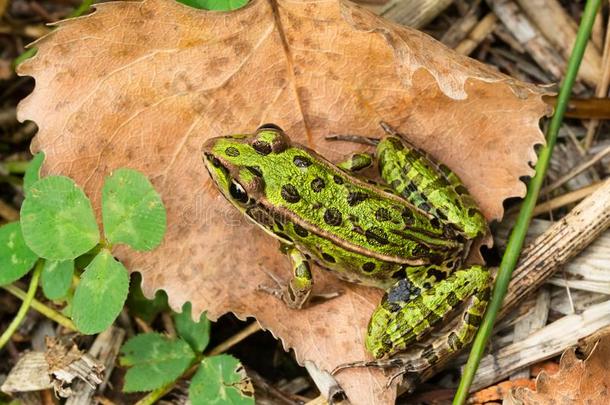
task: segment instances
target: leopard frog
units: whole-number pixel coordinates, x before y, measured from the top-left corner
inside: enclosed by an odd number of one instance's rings
[[[292,308],[301,308],[309,299],[313,283],[311,262],[347,281],[380,288],[388,291],[372,314],[365,339],[366,348],[376,359],[387,358],[426,336],[433,328],[444,324],[443,320],[460,309],[460,321],[442,344],[432,347],[422,354],[431,365],[436,361],[443,350],[450,352],[459,349],[471,340],[480,322],[488,301],[490,277],[487,268],[478,265],[462,266],[473,240],[485,234],[488,228],[483,215],[456,174],[411,144],[400,134],[384,123],[385,136],[372,142],[376,144],[375,156],[359,153],[336,165],[308,148],[291,141],[281,128],[269,123],[252,133],[217,137],[207,140],[203,148],[204,162],[213,182],[228,201],[247,217],[280,242],[282,250],[292,262],[292,277],[286,285],[261,288],[279,298]],[[356,172],[376,161],[383,184],[359,176]]]

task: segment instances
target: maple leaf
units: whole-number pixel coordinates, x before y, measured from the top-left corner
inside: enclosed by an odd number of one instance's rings
[[[607,365],[610,360],[610,335],[605,333],[584,360],[577,359],[575,348],[570,348],[563,353],[560,360],[559,371],[550,376],[546,371],[542,371],[537,377],[535,390],[523,387],[513,389],[504,403],[508,405],[537,405],[570,404],[578,405],[593,404],[610,404],[610,376]]]
[[[102,179],[117,167],[129,167],[146,173],[160,193],[168,211],[168,229],[162,245],[151,253],[141,254],[117,248],[114,252],[132,271],[142,272],[144,291],[151,297],[157,289],[165,289],[174,310],[191,300],[195,315],[205,310],[212,320],[230,311],[242,319],[252,316],[283,341],[284,348],[294,348],[298,361],[312,360],[320,369],[329,370],[342,363],[368,358],[362,341],[369,318],[383,291],[344,283],[315,269],[316,292],[343,291],[341,297],[295,312],[273,298],[256,291],[257,285],[270,283],[266,270],[288,279],[288,260],[277,251],[277,243],[244,219],[215,191],[201,161],[201,146],[208,137],[255,130],[262,123],[273,122],[285,129],[292,139],[311,147],[334,162],[362,147],[354,144],[328,142],[323,138],[331,132],[381,136],[380,120],[385,120],[460,175],[488,219],[501,219],[503,199],[526,194],[520,177],[533,174],[534,145],[544,142],[537,122],[547,111],[539,88],[516,81],[480,63],[452,52],[425,34],[387,21],[349,2],[333,0],[314,1],[254,0],[242,9],[226,13],[197,10],[169,0],[97,4],[93,14],[59,23],[52,33],[36,42],[37,56],[20,66],[19,73],[35,77],[36,89],[19,107],[19,119],[35,121],[40,128],[31,148],[47,153],[43,172],[72,176],[86,191],[99,211]],[[380,370],[352,369],[336,376],[354,404],[393,402],[396,388],[385,390],[386,378]]]

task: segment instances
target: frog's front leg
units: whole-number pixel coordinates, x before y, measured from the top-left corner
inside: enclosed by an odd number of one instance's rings
[[[276,283],[276,287],[272,287],[261,285],[257,288],[260,290],[270,294],[282,300],[289,308],[299,309],[309,300],[313,285],[313,279],[309,262],[303,254],[294,246],[286,247],[286,253],[290,259],[292,266],[292,277],[288,284],[284,285],[272,275],[272,277]]]

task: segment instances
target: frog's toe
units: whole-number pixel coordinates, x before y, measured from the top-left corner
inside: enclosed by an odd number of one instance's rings
[[[385,358],[387,359],[368,360],[351,362],[338,365],[331,373],[333,375],[341,371],[349,368],[353,368],[372,367],[385,369],[388,368],[392,368],[404,365],[401,361],[395,358]]]
[[[272,279],[276,286],[276,288],[282,289],[286,287],[286,284],[277,276],[273,273],[266,270],[263,270],[263,271],[268,277]],[[259,285],[260,288],[263,285]],[[271,288],[269,287],[268,287],[266,288]]]
[[[310,301],[318,303],[319,302],[324,302],[324,301],[336,298],[344,294],[344,290],[340,290],[332,292],[319,293],[311,294]]]
[[[281,300],[282,300],[284,294],[282,288],[273,287],[261,284],[260,283],[257,287],[257,291],[260,291],[266,293],[275,297]]]
[[[352,368],[373,367],[377,367],[377,362],[375,361],[356,361],[354,362],[344,363],[337,366],[331,371],[331,375],[334,375],[346,369]]]
[[[307,300],[309,293],[302,294],[298,291],[295,291],[290,284],[285,283],[272,273],[265,271],[265,272],[274,282],[276,286],[271,286],[260,284],[257,286],[257,290],[271,295],[284,302],[289,309],[301,309]]]

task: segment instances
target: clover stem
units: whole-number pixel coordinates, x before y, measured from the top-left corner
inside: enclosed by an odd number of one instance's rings
[[[467,398],[479,364],[492,331],[495,320],[501,306],[509,284],[513,270],[517,263],[545,175],[563,118],[568,105],[572,90],[584,53],[601,0],[587,0],[582,16],[574,46],[568,62],[565,79],[561,86],[555,112],[551,119],[547,132],[547,143],[541,150],[536,166],[536,172],[529,184],[527,194],[523,202],[517,219],[508,241],[496,279],[492,298],[476,336],[453,401],[454,405],[463,405]]]
[[[33,298],[31,301],[30,305],[33,309],[55,322],[72,331],[76,331],[76,327],[74,325],[71,320],[62,315],[58,312],[50,308],[41,302]],[[9,285],[0,287],[1,288],[10,293],[21,300],[25,300],[28,294],[14,285]]]
[[[27,293],[24,298],[21,306],[15,317],[4,332],[0,337],[0,349],[2,349],[17,329],[25,317],[31,304],[37,289],[42,269],[44,265],[44,259],[39,259],[33,271]]]

